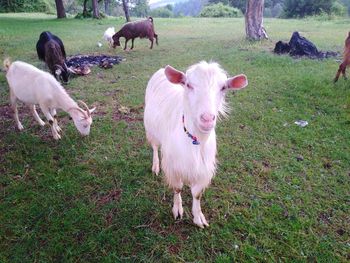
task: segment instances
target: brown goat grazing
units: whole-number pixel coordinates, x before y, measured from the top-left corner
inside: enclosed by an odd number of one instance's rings
[[[53,75],[57,78],[61,75],[64,81],[64,82],[68,82],[68,75],[67,73],[69,72],[65,63],[65,58],[58,43],[57,42],[53,40],[49,40],[44,46],[45,46],[45,62],[46,62],[51,73]]]
[[[130,39],[132,40],[132,44],[131,49],[133,49],[134,45],[134,39],[138,37],[141,38],[148,38],[151,42],[150,50],[151,49],[153,48],[153,42],[154,38],[156,39],[156,43],[158,46],[158,35],[155,33],[154,28],[153,19],[152,17],[148,17],[147,19],[137,21],[129,22],[123,25],[123,26],[118,32],[114,34],[112,38],[113,40],[113,47],[120,46],[120,43],[119,38],[124,36],[125,40],[125,45],[124,49],[125,51],[127,47],[127,43]]]
[[[341,64],[340,63],[339,68],[336,75],[334,79],[334,83],[337,82],[341,72],[342,73],[345,80],[346,78],[347,80],[346,76],[346,68],[350,63],[350,33],[349,31],[348,36],[345,41],[345,45],[344,49],[343,60]]]
[[[45,31],[40,34],[39,40],[37,42],[36,47],[39,60],[45,61],[52,75],[54,75],[57,79],[61,79],[65,82],[68,82],[68,78],[70,72],[66,64],[66,54],[64,46],[62,40],[48,31]]]

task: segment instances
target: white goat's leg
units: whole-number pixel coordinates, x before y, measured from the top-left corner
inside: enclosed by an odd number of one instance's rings
[[[35,119],[39,124],[40,126],[44,126],[45,124],[45,123],[39,116],[36,110],[36,106],[34,104],[30,104],[29,107]]]
[[[183,183],[180,181],[179,181],[177,186],[171,186],[173,187],[174,195],[174,201],[172,210],[173,214],[175,220],[179,217],[181,220],[183,216],[183,211],[181,194]]]
[[[47,120],[48,120],[51,127],[52,134],[54,139],[56,140],[61,139],[61,137],[58,133],[54,125],[54,118],[52,116],[48,107],[44,105],[40,105],[40,107]]]
[[[160,170],[159,159],[158,153],[159,143],[152,135],[146,132],[146,136],[148,141],[151,145],[153,150],[153,157],[152,168],[152,172],[158,175]]]
[[[17,98],[14,93],[13,93],[10,88],[10,100],[12,109],[14,112],[14,118],[17,126],[19,130],[23,130],[24,128],[20,121],[19,120],[17,106]]]
[[[160,168],[159,162],[158,149],[158,145],[154,143],[152,143],[153,154],[153,158],[152,171],[154,173],[157,175],[159,174]]]
[[[57,115],[56,109],[52,108],[51,110],[50,108],[51,115],[53,116],[54,120],[53,124],[57,132],[59,133],[63,130],[58,126]]]
[[[204,193],[204,188],[202,185],[198,184],[193,184],[195,185],[191,186],[191,191],[193,198],[192,210],[193,218],[193,222],[198,226],[202,228],[204,228],[204,226],[209,226],[201,210],[200,201],[203,191]]]

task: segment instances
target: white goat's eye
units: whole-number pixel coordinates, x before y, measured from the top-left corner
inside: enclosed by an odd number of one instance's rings
[[[187,83],[186,85],[189,89],[193,90],[193,86],[191,84]]]
[[[89,126],[87,125],[83,125],[83,128],[87,128]]]
[[[221,91],[225,91],[226,90],[226,86],[224,85],[221,89]]]

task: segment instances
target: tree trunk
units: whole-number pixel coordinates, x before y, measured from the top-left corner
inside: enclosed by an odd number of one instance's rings
[[[105,14],[110,15],[110,0],[104,0],[104,2]]]
[[[63,2],[62,0],[55,0],[56,7],[57,13],[57,18],[66,18],[66,15],[64,7]]]
[[[263,25],[263,16],[264,4],[264,0],[247,0],[246,10],[245,17],[245,23],[246,35],[247,39],[251,40],[255,40],[268,39],[268,38],[267,34]]]
[[[92,0],[93,17],[94,18],[98,19],[100,18],[99,15],[98,3],[97,0]]]
[[[88,13],[87,15],[87,1],[89,0],[84,0],[83,7],[83,17],[87,17]]]
[[[127,0],[122,0],[123,5],[123,9],[125,14],[126,21],[128,22],[132,21],[130,19],[129,12],[127,4]]]

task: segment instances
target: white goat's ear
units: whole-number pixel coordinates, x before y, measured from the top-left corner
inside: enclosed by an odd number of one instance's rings
[[[94,112],[96,109],[96,107],[95,107],[91,109],[89,109],[90,114]]]
[[[246,75],[242,74],[235,76],[227,79],[226,84],[226,88],[236,90],[244,88],[248,85],[248,81]]]
[[[177,70],[169,65],[168,64],[165,68],[165,74],[167,78],[171,83],[176,84],[185,84],[186,80],[186,77],[184,73],[182,72]]]
[[[56,75],[58,76],[62,74],[62,73],[61,69],[56,69],[55,72]]]

